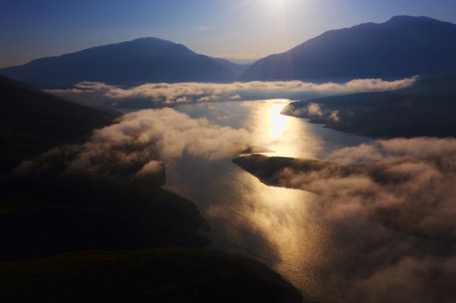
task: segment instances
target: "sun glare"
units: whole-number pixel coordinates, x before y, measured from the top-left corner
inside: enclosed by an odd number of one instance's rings
[[[282,9],[286,1],[287,0],[269,0],[268,1],[267,0],[269,7],[277,9]]]
[[[287,129],[288,121],[287,117],[281,114],[281,110],[282,110],[284,106],[280,103],[275,103],[277,104],[272,105],[269,115],[270,129],[270,134],[272,138],[277,139],[280,137],[283,132]]]

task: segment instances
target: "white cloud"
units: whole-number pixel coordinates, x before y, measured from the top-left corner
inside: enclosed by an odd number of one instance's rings
[[[323,203],[327,208],[323,215],[344,220],[348,217],[361,219],[374,218],[388,225],[406,232],[439,239],[456,239],[456,223],[451,218],[456,217],[456,186],[456,163],[456,139],[417,138],[413,139],[397,139],[376,141],[375,143],[341,149],[331,154],[327,160],[342,164],[338,166],[329,166],[321,170],[302,171],[286,168],[278,177],[284,185],[306,189],[320,194]]]
[[[310,103],[307,107],[308,114],[311,116],[313,116],[322,117],[323,115],[320,105],[316,103]]]
[[[355,147],[344,148],[331,154],[326,160],[337,163],[318,169],[303,170],[288,168],[280,172],[275,178],[284,186],[309,190],[319,195],[318,203],[312,203],[309,211],[327,225],[332,239],[345,238],[340,243],[336,240],[328,250],[328,263],[319,264],[319,271],[332,273],[318,283],[324,283],[328,289],[344,286],[344,292],[336,295],[341,302],[371,302],[375,303],[398,302],[453,302],[456,295],[454,284],[456,268],[456,220],[456,139],[416,138],[381,140]]]
[[[393,90],[408,86],[414,83],[417,78],[406,78],[401,80],[391,81],[386,81],[379,79],[357,79],[343,84],[331,83],[317,84],[299,81],[287,81],[265,82],[260,81],[244,82],[236,82],[228,84],[214,83],[198,83],[194,82],[180,83],[151,83],[129,88],[123,88],[96,82],[84,82],[77,84],[74,89],[63,90],[59,89],[47,90],[51,93],[85,103],[99,104],[128,107],[135,102],[142,101],[141,107],[149,107],[187,102],[199,102],[266,99],[271,98],[283,98],[298,99],[308,96],[315,96],[325,94],[345,93],[369,91]]]
[[[161,161],[157,160],[151,160],[142,167],[136,174],[136,175],[141,176],[152,174],[159,173],[163,170],[163,164]]]
[[[396,263],[389,265],[382,269],[374,273],[366,279],[357,281],[354,285],[350,292],[350,302],[369,302],[373,303],[392,302],[453,302],[456,297],[456,289],[453,284],[455,278],[456,266],[456,257],[444,258],[432,258],[404,257]]]
[[[339,112],[338,110],[334,110],[336,111],[332,111],[329,117],[331,121],[332,120],[334,122],[338,122],[340,121]]]
[[[231,157],[244,150],[250,141],[250,135],[246,130],[223,127],[209,123],[206,119],[192,119],[187,115],[170,108],[155,110],[146,110],[130,113],[121,117],[118,122],[109,126],[95,130],[89,140],[83,144],[56,148],[42,155],[37,162],[25,162],[17,169],[17,173],[45,173],[64,164],[64,168],[55,172],[59,174],[82,174],[92,176],[96,178],[108,178],[116,180],[132,180],[154,178],[159,174],[163,173],[162,159],[167,163],[181,157],[195,158],[207,160],[216,160],[226,157]]]

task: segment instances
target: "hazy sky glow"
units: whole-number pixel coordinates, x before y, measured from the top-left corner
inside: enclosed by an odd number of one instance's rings
[[[366,22],[383,22],[395,15],[423,15],[442,20],[456,23],[456,1],[452,0],[365,0],[208,0],[137,0],[133,1],[111,0],[40,0],[19,0],[9,1],[0,1],[0,67],[22,64],[39,57],[56,55],[81,50],[89,47],[131,40],[139,37],[152,36],[183,44],[199,53],[233,59],[255,59],[269,54],[282,52],[330,29],[347,27]]]

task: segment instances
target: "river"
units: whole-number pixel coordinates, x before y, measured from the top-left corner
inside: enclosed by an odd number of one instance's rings
[[[318,298],[328,292],[321,284],[326,273],[317,271],[318,265],[326,261],[333,239],[327,237],[327,227],[324,222],[313,216],[308,207],[319,200],[314,194],[304,191],[266,186],[253,176],[244,171],[227,159],[212,161],[181,159],[167,166],[167,188],[195,202],[204,216],[208,219],[211,229],[207,236],[214,240],[213,248],[252,257],[273,268],[298,288],[312,297]],[[310,158],[320,158],[336,149],[368,142],[369,139],[324,128],[320,125],[309,123],[304,119],[280,115],[281,110],[291,101],[283,99],[276,100],[210,103],[177,106],[176,110],[186,113],[193,118],[206,118],[213,123],[234,128],[246,128],[253,136],[254,140],[251,144],[272,150],[270,155]]]
[[[368,226],[351,226],[349,222],[336,226],[318,216],[314,210],[318,202],[318,196],[305,191],[266,186],[255,177],[239,168],[229,158],[215,161],[181,159],[167,164],[167,188],[195,202],[208,220],[212,230],[206,235],[214,241],[212,248],[246,256],[256,259],[274,269],[309,297],[321,302],[343,302],[346,291],[355,280],[372,272],[375,266],[382,266],[369,262],[369,255],[384,245],[399,245],[405,241],[422,241],[424,246],[429,244],[425,241],[388,229],[372,221]],[[269,149],[273,155],[307,158],[320,158],[337,149],[369,142],[370,139],[325,128],[321,125],[310,123],[304,119],[280,115],[281,110],[291,101],[279,99],[275,100],[208,103],[192,105],[187,104],[178,106],[176,110],[186,113],[193,118],[206,118],[213,123],[234,128],[244,128],[253,135],[251,144]],[[374,239],[367,238],[367,234],[379,236]],[[360,229],[369,230],[365,237]]]

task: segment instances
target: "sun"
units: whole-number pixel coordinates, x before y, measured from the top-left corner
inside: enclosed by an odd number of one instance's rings
[[[268,0],[268,2],[269,6],[277,8],[283,8],[283,7],[287,1],[285,0]]]

